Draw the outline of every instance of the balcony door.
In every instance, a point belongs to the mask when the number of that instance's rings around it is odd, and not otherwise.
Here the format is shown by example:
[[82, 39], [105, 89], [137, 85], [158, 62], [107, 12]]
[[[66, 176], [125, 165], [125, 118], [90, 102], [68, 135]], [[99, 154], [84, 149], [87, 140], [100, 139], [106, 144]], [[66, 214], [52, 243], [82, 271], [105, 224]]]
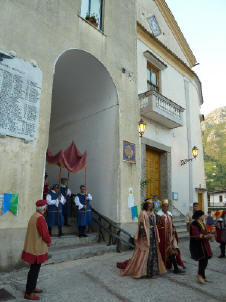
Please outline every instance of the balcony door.
[[161, 194], [160, 190], [161, 186], [160, 179], [160, 153], [147, 147], [146, 150], [146, 180], [152, 180], [147, 184], [146, 189], [146, 198], [150, 198], [154, 195], [158, 195], [159, 200], [161, 198]]

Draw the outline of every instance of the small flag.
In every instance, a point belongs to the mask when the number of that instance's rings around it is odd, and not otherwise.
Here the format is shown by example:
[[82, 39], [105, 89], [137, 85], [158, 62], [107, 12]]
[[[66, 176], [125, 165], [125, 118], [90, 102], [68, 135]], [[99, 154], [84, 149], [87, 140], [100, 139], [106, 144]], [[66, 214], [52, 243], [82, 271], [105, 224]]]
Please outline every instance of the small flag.
[[2, 213], [3, 215], [10, 210], [13, 214], [17, 216], [18, 214], [18, 194], [4, 193], [3, 200], [2, 209]]
[[138, 219], [138, 209], [137, 204], [135, 207], [134, 205], [135, 211], [135, 215]]
[[138, 217], [138, 210], [137, 206], [132, 206], [134, 207], [131, 207], [132, 218], [134, 221], [135, 217]]
[[10, 211], [15, 215], [17, 216], [18, 214], [18, 194], [12, 194], [11, 199], [10, 207]]

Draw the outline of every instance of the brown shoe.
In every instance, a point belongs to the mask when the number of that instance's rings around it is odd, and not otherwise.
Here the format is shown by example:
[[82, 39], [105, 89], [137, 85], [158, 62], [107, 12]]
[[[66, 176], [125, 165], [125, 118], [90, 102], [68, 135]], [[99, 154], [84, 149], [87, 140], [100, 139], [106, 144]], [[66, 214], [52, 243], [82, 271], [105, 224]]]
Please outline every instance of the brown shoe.
[[24, 299], [33, 300], [40, 300], [40, 297], [37, 296], [33, 293], [29, 294], [31, 295], [25, 293], [24, 298]]
[[202, 276], [201, 275], [197, 275], [197, 281], [202, 284], [205, 284], [205, 282]]
[[33, 291], [33, 293], [42, 293], [44, 291], [41, 289], [35, 288]]
[[203, 280], [208, 283], [212, 283], [213, 281], [206, 278]]

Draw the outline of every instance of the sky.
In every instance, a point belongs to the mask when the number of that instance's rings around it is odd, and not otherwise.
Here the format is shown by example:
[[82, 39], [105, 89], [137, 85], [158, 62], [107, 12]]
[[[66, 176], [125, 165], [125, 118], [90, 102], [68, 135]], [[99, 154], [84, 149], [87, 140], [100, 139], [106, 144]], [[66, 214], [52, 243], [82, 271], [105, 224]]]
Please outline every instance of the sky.
[[202, 83], [202, 87], [204, 102], [201, 108], [201, 112], [205, 115], [217, 108], [222, 106], [226, 106], [226, 0], [166, 0], [166, 1], [176, 20], [188, 43], [194, 54], [199, 65], [193, 68], [193, 69], [198, 75]]

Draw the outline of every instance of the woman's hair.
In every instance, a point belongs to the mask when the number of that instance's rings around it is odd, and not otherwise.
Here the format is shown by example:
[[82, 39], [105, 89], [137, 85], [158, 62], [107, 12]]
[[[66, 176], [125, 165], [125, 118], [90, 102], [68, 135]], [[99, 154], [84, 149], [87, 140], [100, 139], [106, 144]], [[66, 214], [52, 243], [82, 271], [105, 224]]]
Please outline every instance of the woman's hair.
[[143, 203], [142, 211], [143, 210], [147, 211], [149, 203], [152, 203], [154, 209], [154, 204], [152, 200], [153, 199], [148, 198], [144, 200], [146, 201]]

